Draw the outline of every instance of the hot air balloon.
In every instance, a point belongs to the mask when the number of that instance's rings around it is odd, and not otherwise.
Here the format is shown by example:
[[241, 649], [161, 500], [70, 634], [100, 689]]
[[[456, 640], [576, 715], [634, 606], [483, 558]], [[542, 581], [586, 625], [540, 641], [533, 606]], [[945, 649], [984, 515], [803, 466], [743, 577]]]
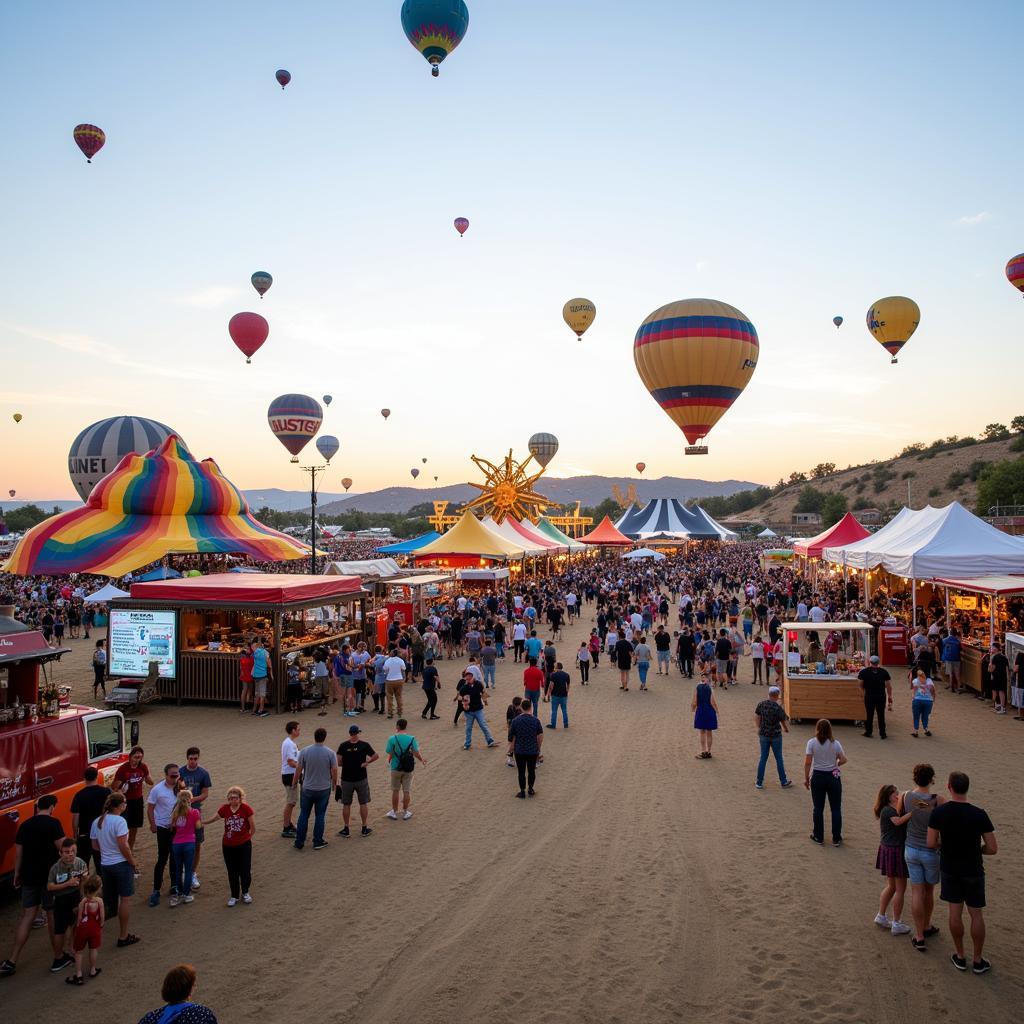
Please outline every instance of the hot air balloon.
[[414, 480], [420, 475], [420, 470], [417, 468], [412, 468], [410, 471], [411, 475]]
[[9, 492], [9, 497], [13, 499], [16, 495], [16, 490], [14, 489], [10, 489]]
[[461, 238], [469, 228], [469, 220], [464, 217], [457, 217], [454, 221], [454, 225]]
[[13, 419], [15, 423], [19, 423], [22, 421], [23, 417], [20, 412], [13, 413]]
[[867, 328], [875, 338], [891, 355], [891, 363], [898, 363], [897, 355], [917, 329], [920, 319], [920, 310], [916, 302], [904, 296], [891, 296], [877, 300], [869, 310], [866, 317]]
[[1024, 293], [1024, 252], [1010, 259], [1006, 266], [1005, 272], [1008, 280], [1017, 289]]
[[101, 420], [88, 426], [79, 433], [72, 443], [68, 455], [68, 469], [70, 478], [80, 498], [86, 501], [96, 484], [116, 467], [125, 456], [134, 452], [141, 455], [155, 449], [172, 434], [180, 437], [177, 431], [155, 420], [139, 417], [122, 415]]
[[264, 343], [269, 333], [269, 324], [261, 315], [250, 312], [241, 312], [234, 315], [229, 322], [228, 328], [230, 336], [235, 344], [247, 357], [247, 364], [251, 362], [251, 357]]
[[402, 28], [410, 42], [432, 66], [432, 76], [438, 77], [440, 63], [455, 49], [465, 36], [469, 22], [469, 12], [464, 0], [404, 0], [401, 11]]
[[423, 457], [421, 461], [422, 461], [423, 464], [426, 464], [428, 461], [427, 457]]
[[439, 476], [435, 475], [434, 478], [434, 479], [436, 483], [439, 479]]
[[325, 405], [329, 406], [333, 399], [331, 395], [322, 395], [322, 399]]
[[670, 303], [652, 312], [638, 329], [634, 342], [634, 360], [639, 375], [654, 399], [684, 433], [689, 443], [686, 454], [707, 454], [707, 447], [699, 444], [743, 391], [756, 368], [759, 346], [755, 328], [745, 315], [731, 305], [715, 300], [696, 298]]
[[80, 150], [87, 158], [87, 162], [91, 163], [92, 157], [96, 155], [105, 143], [105, 134], [99, 127], [89, 124], [78, 124], [73, 131], [73, 137]]
[[642, 474], [646, 468], [646, 463], [642, 462], [638, 462], [635, 467], [638, 473]]
[[347, 477], [340, 480], [346, 492], [349, 490], [353, 483], [353, 479]]
[[843, 317], [838, 315], [833, 318], [833, 323], [837, 329], [842, 325], [843, 321]]
[[563, 318], [569, 327], [576, 333], [577, 337], [581, 339], [596, 317], [596, 306], [590, 300], [583, 298], [575, 298], [568, 301], [563, 308]]
[[391, 409], [386, 408], [381, 409], [381, 414], [384, 419], [387, 420], [391, 414]]
[[273, 283], [273, 279], [270, 273], [263, 271], [257, 271], [251, 275], [251, 283], [260, 296], [261, 300]]
[[323, 415], [322, 406], [310, 396], [296, 394], [281, 395], [273, 401], [268, 410], [268, 422], [272, 431], [282, 444], [292, 455], [291, 462], [297, 463], [299, 454], [311, 438], [316, 435], [322, 423]]
[[318, 438], [316, 442], [316, 448], [328, 464], [340, 449], [340, 443], [336, 437], [332, 435], [325, 435]]
[[553, 434], [541, 432], [531, 436], [528, 443], [528, 449], [542, 468], [546, 468], [557, 452], [559, 445], [558, 439]]
[[290, 72], [284, 69], [280, 69], [276, 71], [275, 77], [277, 81], [281, 86], [283, 90], [289, 83], [291, 79], [291, 75]]

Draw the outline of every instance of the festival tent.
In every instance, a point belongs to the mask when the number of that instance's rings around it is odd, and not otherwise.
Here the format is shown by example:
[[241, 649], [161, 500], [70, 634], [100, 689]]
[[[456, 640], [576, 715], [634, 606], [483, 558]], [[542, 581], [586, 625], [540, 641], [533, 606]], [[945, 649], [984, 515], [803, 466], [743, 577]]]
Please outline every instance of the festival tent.
[[738, 540], [739, 534], [735, 531], [729, 529], [719, 523], [707, 512], [699, 505], [693, 507], [692, 512], [718, 534], [720, 540], [724, 542], [732, 542]]
[[642, 509], [634, 509], [633, 513], [619, 520], [616, 528], [623, 534], [634, 538], [657, 533], [679, 535], [689, 537], [691, 528], [695, 525], [694, 517], [677, 499], [656, 498], [650, 500]]
[[840, 520], [826, 530], [811, 538], [797, 541], [794, 545], [794, 549], [799, 556], [820, 560], [825, 547], [840, 547], [870, 536], [869, 532], [859, 522], [852, 513], [848, 512]]
[[260, 562], [297, 559], [307, 556], [310, 548], [256, 521], [243, 494], [223, 476], [213, 459], [197, 462], [183, 443], [172, 433], [156, 449], [144, 455], [130, 453], [94, 487], [85, 506], [55, 515], [30, 529], [2, 569], [20, 575], [60, 575], [73, 572], [92, 573], [117, 577], [174, 553], [241, 554]]
[[383, 578], [401, 575], [405, 572], [393, 558], [382, 558], [380, 559], [343, 561], [330, 561], [323, 570], [323, 575], [335, 575]]
[[510, 517], [505, 520], [513, 529], [518, 534], [528, 541], [542, 544], [547, 548], [549, 554], [563, 554], [568, 550], [568, 546], [545, 535], [528, 522], [518, 521]]
[[127, 592], [120, 589], [108, 581], [104, 586], [85, 597], [83, 603], [87, 604], [98, 603], [107, 603], [117, 598], [125, 597], [129, 596]]
[[762, 539], [767, 539], [776, 538], [778, 535], [771, 529], [767, 527], [756, 536]]
[[[870, 568], [879, 563], [871, 561], [873, 551], [895, 542], [904, 532], [911, 531], [927, 519], [934, 517], [940, 511], [931, 506], [916, 511], [904, 506], [887, 524], [878, 531], [860, 540], [841, 546], [826, 547], [822, 553], [823, 560], [853, 568]], [[794, 538], [791, 542], [796, 543], [801, 538]]]
[[596, 527], [587, 534], [580, 538], [581, 542], [587, 545], [632, 547], [632, 541], [621, 533], [611, 522], [607, 514]]
[[511, 519], [507, 518], [500, 524], [491, 517], [486, 517], [482, 522], [486, 528], [509, 542], [522, 548], [528, 557], [539, 557], [553, 554], [556, 552], [538, 540], [530, 540], [521, 534], [513, 527]]
[[642, 511], [646, 506], [639, 507], [634, 503], [631, 502], [620, 517], [614, 524], [617, 529], [624, 534], [632, 532], [630, 528], [634, 521], [640, 519]]
[[416, 550], [415, 554], [419, 557], [428, 557], [440, 555], [467, 555], [500, 560], [523, 558], [527, 553], [522, 545], [514, 543], [495, 533], [480, 522], [472, 513], [467, 511], [452, 528], [435, 540]]
[[623, 554], [623, 559], [632, 560], [650, 559], [659, 560], [663, 560], [667, 557], [662, 553], [658, 552], [648, 548], [640, 548]]
[[386, 546], [379, 547], [375, 549], [378, 554], [390, 555], [401, 554], [410, 554], [418, 551], [423, 547], [438, 539], [443, 535], [435, 531], [430, 531], [415, 538]]
[[579, 552], [587, 550], [587, 546], [566, 534], [545, 517], [541, 517], [535, 527], [537, 531], [548, 538], [566, 546], [570, 552]]
[[158, 580], [177, 579], [182, 577], [182, 573], [168, 566], [161, 565], [145, 573], [133, 578], [133, 582], [146, 582]]

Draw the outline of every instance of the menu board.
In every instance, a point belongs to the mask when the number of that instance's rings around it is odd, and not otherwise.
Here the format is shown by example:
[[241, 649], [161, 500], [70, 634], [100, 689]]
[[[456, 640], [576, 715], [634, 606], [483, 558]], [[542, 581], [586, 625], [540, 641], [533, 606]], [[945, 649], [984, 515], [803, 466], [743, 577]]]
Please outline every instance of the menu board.
[[154, 661], [159, 662], [159, 677], [164, 678], [175, 678], [176, 638], [176, 613], [172, 611], [155, 611], [112, 608], [110, 614], [110, 643], [109, 660], [111, 676], [146, 676], [149, 672], [149, 662]]

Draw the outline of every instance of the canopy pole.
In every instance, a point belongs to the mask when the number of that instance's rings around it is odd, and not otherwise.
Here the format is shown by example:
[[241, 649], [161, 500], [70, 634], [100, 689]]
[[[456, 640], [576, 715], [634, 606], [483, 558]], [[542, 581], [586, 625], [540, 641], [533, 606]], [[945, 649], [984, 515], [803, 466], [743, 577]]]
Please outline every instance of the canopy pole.
[[911, 578], [912, 592], [912, 621], [911, 626], [912, 630], [916, 631], [917, 625], [917, 621], [916, 614], [917, 610], [916, 591], [916, 579]]
[[990, 647], [995, 644], [995, 595], [989, 595], [990, 641]]
[[945, 596], [945, 624], [948, 632], [951, 627], [949, 593], [949, 586], [944, 586]]

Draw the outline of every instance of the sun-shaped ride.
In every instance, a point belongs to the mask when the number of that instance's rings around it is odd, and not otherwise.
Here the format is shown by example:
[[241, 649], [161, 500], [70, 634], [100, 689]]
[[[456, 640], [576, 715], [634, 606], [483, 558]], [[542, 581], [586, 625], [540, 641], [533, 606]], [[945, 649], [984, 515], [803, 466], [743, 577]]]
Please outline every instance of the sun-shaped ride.
[[484, 484], [470, 482], [470, 485], [481, 491], [480, 495], [463, 506], [463, 510], [481, 510], [484, 515], [493, 517], [499, 524], [509, 517], [521, 521], [525, 519], [535, 523], [547, 508], [555, 503], [547, 497], [536, 492], [533, 487], [544, 471], [542, 466], [532, 475], [528, 475], [527, 468], [535, 456], [531, 455], [522, 463], [514, 459], [511, 448], [507, 454], [498, 464], [474, 455], [470, 457], [487, 479]]

